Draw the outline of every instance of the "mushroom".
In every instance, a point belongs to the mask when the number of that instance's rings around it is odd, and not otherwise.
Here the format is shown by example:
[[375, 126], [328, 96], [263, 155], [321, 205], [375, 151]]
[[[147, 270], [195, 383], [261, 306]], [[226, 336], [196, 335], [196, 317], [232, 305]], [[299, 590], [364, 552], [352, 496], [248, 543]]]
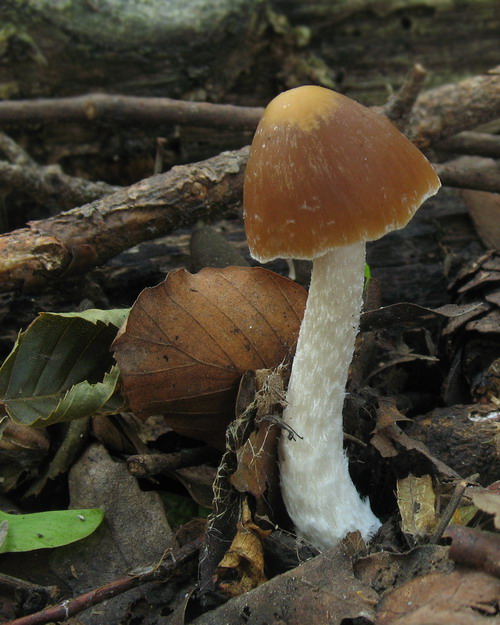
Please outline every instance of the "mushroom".
[[245, 226], [251, 255], [262, 263], [278, 258], [308, 259], [313, 261], [310, 289], [292, 368], [283, 419], [297, 436], [282, 436], [280, 444], [280, 470], [282, 491], [286, 507], [298, 533], [321, 549], [333, 546], [349, 532], [358, 530], [365, 539], [371, 538], [380, 525], [367, 500], [360, 496], [350, 477], [343, 445], [342, 413], [349, 365], [352, 359], [362, 304], [366, 242], [380, 238], [387, 232], [404, 227], [425, 199], [436, 193], [440, 186], [439, 179], [424, 155], [384, 117], [336, 92], [316, 86], [303, 86], [281, 93], [266, 108], [255, 133], [245, 174], [244, 191]]

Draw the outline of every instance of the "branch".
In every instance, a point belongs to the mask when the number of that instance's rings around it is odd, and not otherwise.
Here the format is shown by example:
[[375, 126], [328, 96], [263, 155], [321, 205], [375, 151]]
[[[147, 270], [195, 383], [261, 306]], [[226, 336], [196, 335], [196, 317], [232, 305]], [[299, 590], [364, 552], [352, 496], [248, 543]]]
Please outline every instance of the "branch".
[[[0, 125], [10, 125], [40, 122], [57, 123], [64, 121], [104, 121], [116, 123], [173, 124], [215, 128], [254, 130], [263, 112], [262, 108], [177, 100], [166, 98], [147, 98], [96, 93], [82, 96], [49, 99], [0, 101]], [[420, 147], [425, 147], [465, 130], [475, 128], [480, 124], [500, 117], [500, 66], [490, 70], [487, 74], [466, 79], [460, 82], [431, 89], [417, 96], [421, 88], [425, 73], [417, 64], [391, 102], [385, 107], [375, 107], [391, 116], [403, 118], [408, 115], [408, 108], [415, 102], [408, 123], [413, 141]]]
[[153, 125], [164, 124], [172, 124], [196, 126], [211, 128], [224, 128], [254, 130], [263, 112], [262, 108], [177, 100], [166, 98], [155, 98], [96, 93], [88, 95], [62, 98], [12, 101], [0, 101], [0, 125], [12, 125], [32, 123], [60, 123], [64, 121], [89, 122], [104, 121], [124, 124], [137, 123]]
[[500, 66], [490, 70], [487, 74], [466, 79], [460, 82], [446, 85], [432, 89], [424, 93], [418, 98], [409, 121], [410, 132], [409, 137], [418, 147], [425, 148], [465, 130], [473, 129], [479, 125], [500, 118]]
[[482, 132], [464, 131], [441, 142], [434, 146], [437, 150], [492, 158], [496, 159], [500, 158], [500, 136]]
[[442, 164], [432, 164], [442, 182], [446, 186], [455, 187], [465, 189], [470, 189], [500, 193], [500, 170], [494, 169], [486, 170], [479, 166], [473, 169], [469, 167], [462, 167], [451, 164], [446, 163]]
[[[34, 292], [42, 290], [59, 278], [85, 272], [136, 244], [165, 234], [179, 227], [193, 225], [198, 219], [209, 220], [241, 207], [243, 173], [248, 155], [248, 147], [237, 151], [228, 152], [196, 164], [176, 167], [167, 173], [154, 176], [79, 208], [72, 209], [52, 218], [29, 223], [28, 227], [0, 236], [0, 292], [19, 290]], [[500, 70], [493, 70], [487, 75], [467, 79], [456, 84], [430, 90], [418, 97], [410, 120], [413, 140], [420, 146], [433, 144], [459, 132], [500, 117]], [[494, 173], [454, 171], [441, 164], [438, 169], [446, 184], [500, 192], [500, 183]]]
[[248, 153], [248, 147], [238, 151], [226, 152], [200, 163], [175, 167], [166, 173], [157, 175], [115, 192], [82, 207], [70, 210], [48, 219], [30, 222], [27, 227], [0, 236], [0, 292], [19, 290], [30, 292], [40, 291], [59, 278], [81, 273], [102, 264], [122, 251], [140, 242], [154, 238], [181, 227], [192, 225], [201, 219], [209, 220], [226, 212], [240, 208], [244, 169]]
[[382, 111], [398, 128], [401, 132], [405, 132], [407, 129], [409, 117], [418, 98], [422, 89], [427, 73], [423, 66], [417, 63], [415, 64], [398, 91], [388, 99], [387, 103], [382, 107]]

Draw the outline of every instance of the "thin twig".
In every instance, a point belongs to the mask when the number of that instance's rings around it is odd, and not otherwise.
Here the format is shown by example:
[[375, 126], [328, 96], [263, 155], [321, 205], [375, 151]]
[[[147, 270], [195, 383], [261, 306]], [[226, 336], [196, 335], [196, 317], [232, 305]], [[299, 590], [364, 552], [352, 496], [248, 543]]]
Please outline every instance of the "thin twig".
[[434, 169], [440, 178], [443, 185], [465, 189], [472, 189], [500, 193], [500, 170], [492, 169], [486, 170], [482, 167], [478, 167], [473, 169], [444, 163], [445, 164], [433, 164]]
[[439, 541], [458, 507], [469, 482], [468, 480], [460, 480], [457, 484], [451, 497], [450, 500], [443, 513], [434, 532], [429, 539], [429, 544], [435, 544]]
[[417, 63], [412, 68], [398, 91], [388, 99], [387, 103], [382, 108], [382, 112], [398, 127], [401, 132], [405, 131], [408, 125], [408, 119], [413, 108], [422, 90], [427, 73], [423, 66]]
[[160, 454], [132, 455], [127, 458], [127, 466], [130, 473], [136, 477], [148, 477], [172, 472], [177, 469], [200, 464], [220, 457], [220, 452], [213, 448], [208, 446], [184, 449], [176, 453]]
[[180, 570], [183, 566], [195, 559], [204, 541], [204, 535], [200, 537], [182, 547], [174, 554], [168, 554], [165, 560], [159, 564], [151, 566], [146, 572], [137, 575], [133, 575], [122, 578], [88, 592], [62, 602], [57, 605], [53, 605], [33, 614], [18, 618], [3, 624], [4, 625], [43, 625], [56, 621], [64, 621], [86, 609], [141, 585], [155, 581], [165, 581]]
[[495, 135], [483, 132], [464, 131], [441, 142], [436, 145], [434, 149], [463, 154], [494, 158], [500, 158], [500, 135]]
[[45, 123], [110, 121], [116, 124], [127, 124], [139, 122], [143, 125], [173, 124], [215, 128], [254, 130], [263, 112], [263, 108], [253, 107], [244, 107], [225, 104], [215, 104], [204, 102], [194, 102], [154, 97], [141, 97], [95, 93], [87, 95], [61, 98], [11, 101], [5, 100], [0, 102], [0, 124], [7, 125], [45, 122]]

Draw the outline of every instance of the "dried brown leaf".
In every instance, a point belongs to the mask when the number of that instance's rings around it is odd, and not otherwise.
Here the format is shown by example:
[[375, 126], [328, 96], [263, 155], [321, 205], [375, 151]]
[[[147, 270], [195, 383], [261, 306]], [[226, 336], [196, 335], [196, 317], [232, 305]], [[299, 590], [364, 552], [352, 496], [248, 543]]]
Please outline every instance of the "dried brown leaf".
[[389, 327], [393, 325], [400, 325], [421, 326], [432, 321], [439, 320], [453, 319], [469, 313], [473, 311], [477, 304], [458, 305], [452, 304], [433, 309], [406, 302], [401, 302], [374, 310], [368, 310], [361, 316], [360, 329], [364, 332]]
[[407, 434], [397, 425], [397, 421], [409, 421], [405, 416], [400, 413], [395, 404], [388, 398], [381, 398], [377, 410], [377, 425], [371, 443], [378, 449], [380, 453], [386, 457], [394, 456], [397, 452], [396, 448], [392, 443], [397, 443], [407, 450], [415, 450], [432, 462], [435, 467], [442, 475], [453, 478], [460, 477], [457, 472], [433, 455], [426, 445], [423, 442], [413, 438]]
[[397, 481], [397, 502], [401, 517], [402, 523], [401, 528], [404, 533], [418, 536], [429, 534], [435, 529], [436, 519], [436, 512], [435, 510], [436, 498], [433, 487], [431, 475], [426, 475], [419, 477], [408, 475], [410, 476]]
[[244, 445], [237, 452], [238, 467], [230, 479], [232, 485], [241, 492], [248, 492], [257, 498], [263, 497], [267, 489], [268, 481], [272, 475], [277, 473], [277, 443], [279, 430], [277, 426], [268, 422], [262, 422], [258, 430], [252, 433]]
[[238, 525], [236, 534], [229, 549], [217, 568], [215, 574], [220, 589], [228, 596], [235, 597], [252, 589], [267, 581], [264, 571], [264, 556], [263, 539], [272, 532], [263, 530], [253, 522], [247, 502], [244, 499], [241, 510], [241, 519]]
[[234, 404], [240, 377], [244, 371], [275, 367], [284, 360], [296, 341], [306, 300], [306, 291], [295, 283], [270, 271], [260, 268], [229, 267], [224, 269], [207, 268], [195, 275], [181, 269], [170, 273], [166, 280], [157, 286], [143, 291], [134, 305], [124, 328], [114, 343], [115, 356], [122, 370], [124, 390], [133, 411], [142, 418], [162, 413], [171, 427], [181, 433], [221, 446], [226, 425], [234, 417]]
[[474, 504], [483, 511], [494, 515], [494, 522], [495, 528], [500, 530], [500, 493], [490, 491], [486, 489], [476, 490], [478, 491], [471, 490], [471, 497]]
[[500, 580], [482, 572], [464, 569], [445, 573], [432, 573], [413, 579], [385, 595], [377, 607], [376, 625], [414, 624], [463, 623], [468, 625], [495, 622], [490, 619], [497, 612], [495, 605], [500, 595]]
[[277, 576], [249, 593], [232, 599], [216, 609], [197, 618], [194, 622], [198, 625], [257, 623], [267, 623], [277, 625], [333, 624], [348, 623], [371, 623], [374, 609], [379, 597], [369, 586], [359, 581], [352, 573], [352, 556], [345, 554], [344, 544], [328, 550], [286, 573]]
[[473, 190], [462, 190], [462, 194], [477, 232], [479, 236], [487, 248], [496, 249], [500, 248], [500, 194]]

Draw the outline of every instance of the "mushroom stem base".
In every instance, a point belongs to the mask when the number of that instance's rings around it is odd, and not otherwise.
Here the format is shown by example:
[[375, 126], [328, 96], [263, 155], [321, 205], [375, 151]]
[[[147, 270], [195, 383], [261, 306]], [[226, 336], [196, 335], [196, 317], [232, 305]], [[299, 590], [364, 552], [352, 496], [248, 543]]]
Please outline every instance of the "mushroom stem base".
[[335, 249], [314, 260], [307, 306], [301, 328], [290, 380], [284, 419], [299, 436], [292, 440], [283, 434], [280, 445], [280, 462], [282, 489], [285, 504], [299, 534], [320, 548], [326, 548], [336, 544], [350, 532], [359, 530], [364, 538], [370, 537], [381, 524], [370, 509], [369, 502], [360, 497], [349, 475], [347, 459], [343, 450], [342, 412], [349, 366], [353, 355], [355, 339], [359, 326], [364, 280], [365, 243]]

